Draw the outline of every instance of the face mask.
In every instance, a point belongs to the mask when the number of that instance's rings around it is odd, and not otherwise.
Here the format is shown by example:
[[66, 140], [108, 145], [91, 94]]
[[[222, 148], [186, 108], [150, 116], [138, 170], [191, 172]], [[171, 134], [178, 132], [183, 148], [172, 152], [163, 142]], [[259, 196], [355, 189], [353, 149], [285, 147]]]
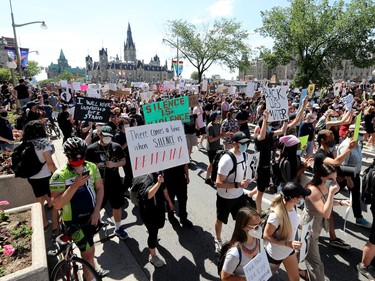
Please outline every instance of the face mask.
[[8, 112], [6, 111], [0, 113], [1, 117], [7, 117], [8, 116]]
[[363, 141], [364, 137], [364, 135], [358, 135], [358, 141]]
[[337, 121], [339, 119], [337, 117], [333, 117], [332, 119], [331, 117], [331, 121]]
[[268, 127], [267, 130], [268, 133], [272, 132], [272, 127]]
[[332, 183], [332, 180], [326, 180], [325, 184], [328, 189], [331, 185]]
[[130, 127], [130, 124], [124, 124], [124, 128], [126, 128]]
[[86, 161], [84, 159], [80, 159], [76, 161], [71, 160], [69, 159], [68, 161], [70, 165], [74, 167], [78, 167], [82, 165], [84, 165], [82, 164]]
[[253, 228], [248, 231], [248, 235], [249, 235], [257, 239], [262, 239], [262, 235], [263, 233], [262, 228], [263, 227], [259, 226], [258, 227], [254, 229], [255, 228]]
[[240, 144], [239, 149], [240, 152], [242, 153], [246, 152], [247, 148], [247, 144]]
[[300, 202], [295, 206], [299, 207], [302, 207], [303, 206], [305, 201], [304, 201], [303, 197], [301, 200], [300, 198]]
[[329, 141], [327, 141], [326, 144], [328, 147], [333, 148], [335, 145], [335, 141], [333, 140]]
[[299, 156], [302, 154], [302, 150], [297, 150], [296, 155]]
[[110, 143], [112, 138], [110, 137], [103, 137], [102, 140], [103, 143], [107, 145], [108, 144]]

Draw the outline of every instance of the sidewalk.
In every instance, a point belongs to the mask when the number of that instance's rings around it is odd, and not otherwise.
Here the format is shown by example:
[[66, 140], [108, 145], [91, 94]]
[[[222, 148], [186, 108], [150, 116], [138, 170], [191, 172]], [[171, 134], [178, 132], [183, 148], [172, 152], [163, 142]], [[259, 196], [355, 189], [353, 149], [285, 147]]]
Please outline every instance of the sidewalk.
[[[130, 250], [125, 241], [121, 241], [118, 237], [113, 236], [114, 224], [112, 220], [107, 214], [106, 210], [101, 210], [101, 219], [109, 223], [109, 225], [106, 232], [103, 230], [94, 237], [95, 247], [95, 256], [98, 264], [102, 268], [110, 271], [109, 275], [102, 280], [104, 281], [117, 280], [135, 281], [133, 280], [147, 281], [149, 280], [143, 270], [143, 267], [139, 265]], [[52, 157], [55, 163], [58, 168], [65, 164], [66, 158], [63, 152], [62, 145], [62, 138], [52, 141], [55, 147], [55, 152]], [[52, 242], [51, 229], [45, 233], [46, 246], [47, 252], [55, 248]], [[58, 261], [56, 257], [51, 257], [47, 256], [49, 271], [51, 273], [54, 266]], [[47, 216], [51, 217], [51, 211], [47, 211]]]

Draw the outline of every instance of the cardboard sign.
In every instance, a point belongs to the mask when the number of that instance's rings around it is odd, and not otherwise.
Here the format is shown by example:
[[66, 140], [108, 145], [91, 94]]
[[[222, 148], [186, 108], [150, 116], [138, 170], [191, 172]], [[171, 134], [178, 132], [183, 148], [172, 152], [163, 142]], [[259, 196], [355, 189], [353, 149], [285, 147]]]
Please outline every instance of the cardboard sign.
[[156, 102], [149, 104], [143, 105], [144, 116], [146, 124], [165, 122], [177, 120], [181, 120], [183, 122], [190, 122], [190, 115], [189, 100], [187, 95], [182, 97], [176, 98]]
[[246, 96], [250, 97], [251, 99], [254, 95], [254, 93], [257, 89], [257, 84], [253, 82], [248, 82], [245, 92]]
[[299, 253], [299, 262], [303, 262], [305, 259], [307, 255], [309, 248], [311, 237], [311, 232], [314, 219], [307, 223], [307, 224], [302, 226], [301, 239], [302, 244]]
[[112, 113], [110, 111], [111, 101], [109, 100], [92, 98], [88, 97], [77, 97], [77, 102], [75, 107], [74, 116], [75, 120], [83, 120], [95, 122], [102, 122], [104, 123], [109, 121], [110, 114]]
[[308, 89], [308, 98], [310, 99], [312, 98], [315, 91], [315, 84], [309, 84]]
[[245, 175], [245, 179], [253, 180], [255, 177], [257, 173], [257, 170], [259, 162], [259, 157], [260, 153], [258, 152], [254, 154], [252, 154], [246, 153], [246, 162]]
[[189, 155], [183, 126], [181, 121], [173, 121], [169, 122], [132, 127], [126, 129], [126, 137], [128, 144], [132, 169], [134, 177], [140, 176], [149, 173], [156, 172], [161, 170], [188, 163], [189, 161]]
[[287, 95], [288, 87], [286, 86], [281, 86], [283, 87], [272, 88], [264, 87], [264, 95], [266, 99], [266, 107], [269, 111], [270, 113], [269, 117], [267, 121], [270, 122], [287, 120], [289, 119], [288, 112], [288, 100]]
[[360, 114], [356, 116], [355, 127], [353, 139], [355, 141], [359, 140], [358, 139], [360, 126], [362, 115], [362, 113], [360, 113]]
[[120, 89], [115, 91], [114, 95], [117, 97], [129, 96], [131, 93], [131, 88], [126, 88], [124, 89]]
[[272, 277], [272, 272], [269, 264], [265, 250], [264, 250], [256, 256], [247, 264], [243, 268], [245, 273], [246, 279], [248, 281], [265, 281], [270, 280], [268, 279]]
[[188, 96], [189, 100], [189, 108], [196, 106], [199, 104], [198, 101], [198, 96], [193, 94], [193, 95]]

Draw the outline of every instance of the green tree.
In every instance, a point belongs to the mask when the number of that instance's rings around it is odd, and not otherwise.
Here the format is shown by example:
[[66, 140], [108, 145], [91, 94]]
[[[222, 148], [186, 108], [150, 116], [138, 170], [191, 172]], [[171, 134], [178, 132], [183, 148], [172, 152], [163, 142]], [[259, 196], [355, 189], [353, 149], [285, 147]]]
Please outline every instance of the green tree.
[[197, 69], [198, 75], [198, 81], [201, 82], [203, 73], [214, 63], [227, 66], [232, 71], [239, 67], [241, 55], [248, 54], [250, 49], [245, 42], [248, 37], [248, 31], [241, 29], [241, 24], [232, 19], [225, 19], [223, 18], [214, 22], [212, 26], [208, 24], [199, 26], [194, 25], [185, 21], [179, 20], [169, 21], [169, 31], [168, 38], [163, 42], [173, 48], [178, 48], [182, 57], [186, 59]]
[[38, 62], [29, 60], [31, 61], [28, 61], [27, 66], [24, 71], [25, 75], [29, 77], [33, 77], [41, 73], [42, 69], [39, 65]]
[[198, 80], [199, 78], [198, 72], [197, 71], [193, 71], [190, 76], [191, 79], [194, 80]]
[[290, 7], [283, 8], [275, 7], [268, 11], [261, 11], [263, 26], [257, 30], [261, 35], [273, 38], [274, 42], [273, 50], [265, 54], [265, 61], [271, 65], [285, 65], [290, 62], [295, 62], [297, 74], [295, 78], [295, 84], [305, 87], [311, 82], [321, 86], [325, 86], [332, 82], [330, 77], [331, 69], [336, 67], [342, 68], [342, 60], [351, 60], [355, 66], [364, 68], [375, 64], [375, 56], [370, 55], [375, 53], [375, 6], [373, 0], [353, 0], [349, 3], [339, 0], [334, 2], [327, 0], [290, 0]]
[[1, 83], [6, 80], [7, 81], [12, 83], [12, 78], [11, 74], [10, 69], [6, 68], [0, 68], [0, 83]]
[[71, 72], [64, 70], [66, 71], [64, 71], [60, 74], [58, 78], [60, 79], [58, 80], [67, 80], [68, 82], [72, 80], [74, 77], [74, 76]]

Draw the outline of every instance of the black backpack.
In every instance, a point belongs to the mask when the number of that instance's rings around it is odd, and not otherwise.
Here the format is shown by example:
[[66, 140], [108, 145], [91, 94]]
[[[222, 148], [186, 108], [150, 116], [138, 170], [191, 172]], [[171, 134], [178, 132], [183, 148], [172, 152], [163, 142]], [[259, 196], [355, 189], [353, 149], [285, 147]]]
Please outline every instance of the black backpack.
[[30, 141], [23, 141], [19, 146], [15, 148], [11, 156], [12, 160], [12, 165], [11, 167], [15, 174], [15, 177], [29, 178], [39, 173], [45, 163], [40, 162], [35, 150], [33, 143]]
[[145, 174], [147, 175], [144, 175], [133, 178], [132, 182], [132, 186], [130, 190], [130, 197], [131, 201], [135, 206], [139, 207], [139, 204], [142, 199], [142, 196], [140, 195], [140, 191], [144, 186], [148, 186], [146, 187], [153, 185], [154, 183], [153, 176], [152, 178], [149, 174]]
[[362, 201], [366, 204], [371, 204], [375, 203], [375, 158], [374, 161], [363, 173], [362, 182]]
[[214, 184], [216, 181], [218, 170], [218, 166], [219, 162], [223, 155], [228, 154], [231, 158], [233, 162], [233, 167], [229, 173], [228, 176], [233, 173], [236, 172], [237, 166], [237, 161], [235, 155], [230, 151], [222, 150], [218, 150], [213, 160], [212, 164], [211, 179]]
[[[217, 269], [218, 267], [218, 274], [220, 277], [224, 263], [227, 251], [229, 250], [231, 245], [230, 242], [225, 242], [222, 246], [218, 260]], [[242, 258], [242, 252], [238, 243], [236, 247], [237, 248], [239, 255], [239, 261], [236, 267], [236, 268], [240, 265]]]

